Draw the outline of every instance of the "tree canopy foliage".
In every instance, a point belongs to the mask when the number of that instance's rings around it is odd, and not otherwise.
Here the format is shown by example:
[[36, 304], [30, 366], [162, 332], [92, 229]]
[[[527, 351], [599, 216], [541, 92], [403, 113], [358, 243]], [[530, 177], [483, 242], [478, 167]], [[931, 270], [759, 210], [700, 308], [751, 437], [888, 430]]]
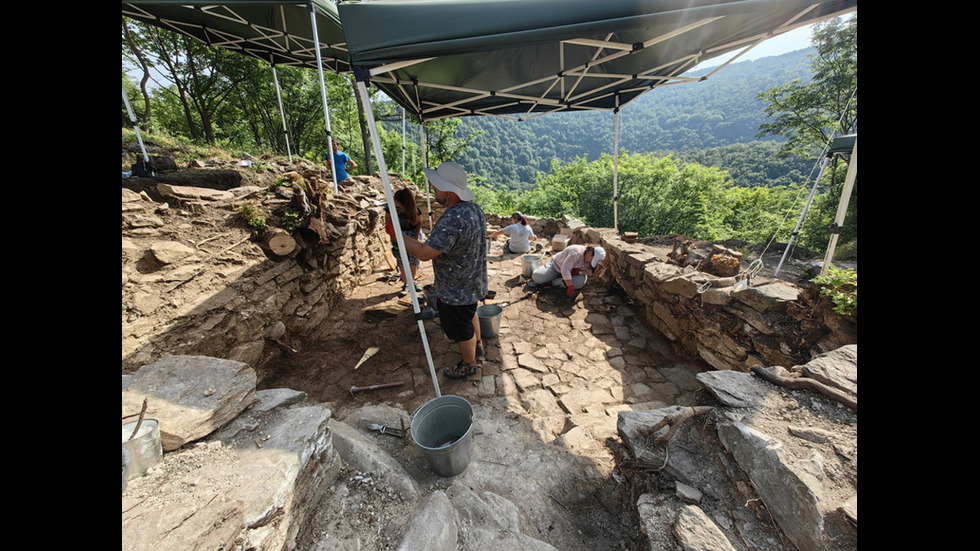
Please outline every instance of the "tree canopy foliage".
[[[698, 83], [656, 89], [625, 106], [619, 115], [618, 228], [646, 235], [680, 233], [699, 239], [740, 239], [751, 242], [787, 238], [814, 171], [814, 157], [833, 135], [856, 131], [856, 15], [816, 26], [812, 49], [732, 65]], [[186, 138], [197, 143], [261, 153], [290, 154], [321, 162], [329, 149], [318, 73], [310, 69], [269, 65], [253, 58], [213, 48], [180, 35], [124, 18], [122, 27], [123, 85], [140, 125], [150, 131]], [[467, 167], [479, 201], [488, 212], [507, 214], [516, 210], [539, 216], [573, 216], [599, 227], [613, 227], [613, 172], [614, 116], [607, 112], [557, 113], [522, 121], [480, 116], [424, 122], [424, 148], [418, 120], [403, 126], [401, 109], [382, 97], [372, 96], [371, 103], [387, 168], [424, 187], [423, 167], [454, 159]], [[331, 134], [360, 167], [356, 173], [372, 172], [371, 149], [357, 92], [351, 76], [324, 72]], [[825, 247], [846, 170], [846, 164], [837, 162], [827, 172], [799, 242], [816, 250]], [[856, 191], [851, 199], [841, 243], [856, 242]], [[133, 125], [123, 109], [123, 128]], [[706, 70], [684, 76], [701, 76]]]

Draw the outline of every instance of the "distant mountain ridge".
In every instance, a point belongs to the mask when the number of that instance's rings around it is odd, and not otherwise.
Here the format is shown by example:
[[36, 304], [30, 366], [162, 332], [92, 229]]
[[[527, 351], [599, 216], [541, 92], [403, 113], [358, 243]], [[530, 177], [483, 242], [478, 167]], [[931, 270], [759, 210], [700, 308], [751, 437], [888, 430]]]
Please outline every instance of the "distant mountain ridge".
[[[619, 148], [631, 153], [660, 152], [687, 152], [755, 142], [759, 125], [767, 120], [758, 93], [799, 78], [803, 83], [810, 79], [809, 58], [816, 50], [810, 48], [781, 55], [730, 64], [702, 82], [680, 84], [651, 90], [627, 105], [620, 112]], [[553, 159], [566, 162], [580, 156], [595, 159], [604, 154], [612, 154], [614, 145], [614, 115], [610, 112], [574, 112], [550, 114], [519, 122], [495, 117], [463, 117], [460, 132], [482, 131], [459, 160], [472, 174], [480, 176], [491, 186], [518, 189], [533, 187], [537, 171], [548, 173]], [[717, 68], [708, 68], [685, 76], [703, 76]]]

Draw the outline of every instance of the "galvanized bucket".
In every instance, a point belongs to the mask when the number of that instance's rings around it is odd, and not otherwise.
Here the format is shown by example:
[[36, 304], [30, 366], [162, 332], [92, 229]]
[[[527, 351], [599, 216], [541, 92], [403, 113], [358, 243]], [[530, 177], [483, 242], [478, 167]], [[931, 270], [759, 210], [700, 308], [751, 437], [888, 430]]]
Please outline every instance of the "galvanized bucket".
[[536, 255], [522, 255], [522, 274], [525, 279], [530, 279], [534, 271], [538, 268], [540, 257]]
[[148, 469], [162, 460], [162, 440], [158, 421], [154, 419], [143, 419], [140, 423], [139, 432], [130, 439], [136, 427], [138, 421], [129, 422], [122, 425], [122, 444], [124, 460], [123, 471], [123, 478], [125, 482], [145, 475]]
[[433, 472], [442, 477], [452, 477], [465, 471], [470, 460], [474, 413], [472, 406], [466, 399], [455, 395], [444, 395], [428, 401], [413, 414], [411, 424], [411, 433], [413, 441], [421, 449]]
[[486, 339], [495, 337], [499, 334], [501, 315], [503, 310], [500, 306], [493, 304], [479, 306], [477, 309], [477, 315], [479, 320], [481, 333], [481, 338]]

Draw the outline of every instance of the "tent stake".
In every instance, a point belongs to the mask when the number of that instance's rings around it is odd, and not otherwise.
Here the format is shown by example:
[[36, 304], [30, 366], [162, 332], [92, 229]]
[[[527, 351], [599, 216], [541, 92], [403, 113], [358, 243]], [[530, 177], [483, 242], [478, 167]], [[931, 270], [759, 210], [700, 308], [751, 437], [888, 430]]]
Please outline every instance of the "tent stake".
[[[357, 77], [357, 88], [363, 104], [376, 157], [378, 162], [389, 213], [391, 220], [398, 221], [398, 215], [382, 150], [366, 86], [363, 80]], [[428, 363], [436, 396], [441, 396], [437, 377], [428, 343], [417, 295], [414, 284], [409, 285], [407, 276], [412, 273], [405, 244], [403, 232], [394, 231], [398, 246], [400, 259], [406, 279], [406, 285], [410, 295], [414, 313], [418, 323], [419, 331]]]

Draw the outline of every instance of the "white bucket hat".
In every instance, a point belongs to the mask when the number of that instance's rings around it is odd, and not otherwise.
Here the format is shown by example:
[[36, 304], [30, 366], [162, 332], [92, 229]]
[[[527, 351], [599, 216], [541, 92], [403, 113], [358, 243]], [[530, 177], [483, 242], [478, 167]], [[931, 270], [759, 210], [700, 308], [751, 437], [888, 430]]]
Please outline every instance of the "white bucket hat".
[[591, 264], [592, 268], [596, 268], [597, 264], [605, 258], [606, 254], [604, 248], [599, 246], [595, 246], [594, 249], [594, 255]]
[[474, 198], [474, 194], [467, 186], [467, 175], [465, 170], [460, 164], [450, 161], [442, 163], [436, 170], [425, 168], [424, 171], [427, 179], [435, 188], [441, 191], [455, 193], [463, 201], [470, 201]]

